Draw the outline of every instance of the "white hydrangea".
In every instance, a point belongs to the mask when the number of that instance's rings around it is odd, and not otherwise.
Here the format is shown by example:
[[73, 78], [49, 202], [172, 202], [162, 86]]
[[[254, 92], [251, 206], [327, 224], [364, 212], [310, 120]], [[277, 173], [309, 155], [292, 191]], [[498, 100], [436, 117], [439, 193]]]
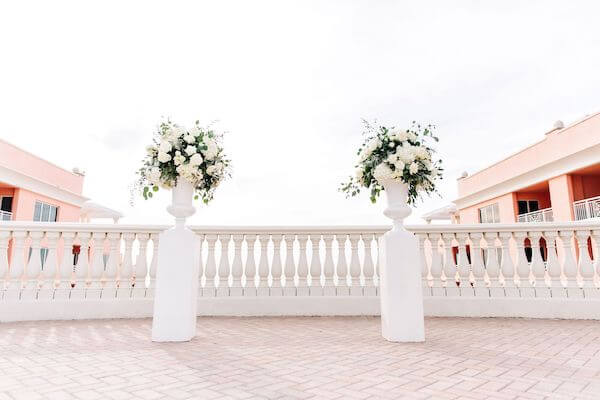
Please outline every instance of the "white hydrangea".
[[203, 157], [198, 153], [194, 153], [196, 154], [192, 155], [189, 161], [190, 165], [197, 166], [201, 165], [203, 161]]
[[196, 146], [194, 146], [188, 145], [184, 150], [187, 155], [188, 153], [188, 156], [192, 156], [192, 155], [197, 153], [197, 149]]
[[399, 160], [398, 160], [393, 163], [396, 170], [401, 172], [403, 171], [405, 167], [405, 163], [403, 161]]
[[413, 149], [413, 151], [417, 159], [424, 160], [429, 159], [430, 157], [429, 150], [428, 152], [427, 148], [420, 146], [414, 146]]
[[408, 132], [407, 132], [403, 130], [396, 130], [398, 131], [394, 131], [390, 136], [390, 139], [402, 142], [406, 141], [409, 137]]
[[213, 160], [217, 155], [219, 150], [217, 144], [214, 140], [210, 138], [206, 138], [204, 141], [207, 147], [207, 148], [204, 152], [205, 158], [209, 160]]
[[195, 137], [199, 136], [200, 135], [202, 131], [196, 126], [194, 126], [187, 132], [191, 135]]
[[176, 170], [178, 174], [189, 182], [195, 185], [200, 181], [203, 177], [202, 171], [201, 171], [195, 166], [189, 163], [185, 163], [177, 167]]
[[412, 141], [416, 141], [417, 139], [417, 135], [413, 132], [407, 132], [407, 135], [408, 139]]
[[167, 153], [168, 152], [172, 150], [172, 144], [168, 141], [164, 140], [160, 142], [159, 148], [159, 152]]
[[410, 174], [414, 174], [413, 175], [417, 173], [419, 169], [419, 164], [416, 162], [412, 162], [409, 167], [409, 170]]
[[400, 160], [406, 164], [408, 164], [412, 163], [415, 159], [415, 155], [412, 146], [402, 146], [397, 148], [396, 153], [397, 159]]
[[224, 164], [220, 162], [217, 163], [208, 167], [206, 171], [208, 175], [210, 175], [214, 177], [220, 176], [222, 173], [224, 169]]
[[146, 175], [149, 182], [155, 185], [159, 184], [160, 182], [160, 174], [161, 176], [160, 169], [157, 167], [153, 167], [148, 170], [148, 171]]
[[386, 162], [383, 162], [376, 167], [373, 175], [376, 180], [380, 183], [382, 183], [387, 180], [394, 179], [393, 177], [394, 173], [390, 167]]
[[161, 151], [158, 153], [158, 157], [157, 157], [159, 162], [164, 163], [168, 162], [171, 160], [171, 156], [167, 153]]

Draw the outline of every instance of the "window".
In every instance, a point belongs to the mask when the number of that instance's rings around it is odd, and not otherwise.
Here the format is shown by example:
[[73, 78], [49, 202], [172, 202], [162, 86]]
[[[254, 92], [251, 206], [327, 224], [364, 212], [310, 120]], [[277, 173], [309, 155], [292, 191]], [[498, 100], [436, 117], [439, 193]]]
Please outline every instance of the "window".
[[12, 212], [12, 205], [13, 197], [10, 197], [6, 196], [4, 197], [0, 197], [1, 199], [0, 206], [0, 210], [3, 211], [8, 212]]
[[58, 207], [41, 202], [36, 201], [34, 210], [34, 214], [33, 221], [42, 222], [56, 222], [57, 218]]
[[499, 206], [498, 202], [490, 205], [483, 207], [479, 209], [479, 217], [480, 223], [500, 223]]
[[518, 203], [518, 213], [519, 215], [537, 211], [539, 210], [539, 204], [537, 200], [519, 200]]

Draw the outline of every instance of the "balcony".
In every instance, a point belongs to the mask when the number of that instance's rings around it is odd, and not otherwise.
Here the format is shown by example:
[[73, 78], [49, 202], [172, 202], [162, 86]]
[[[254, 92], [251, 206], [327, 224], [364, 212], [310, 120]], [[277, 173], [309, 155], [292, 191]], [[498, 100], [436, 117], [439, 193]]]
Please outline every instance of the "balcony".
[[0, 221], [8, 221], [12, 220], [12, 212], [9, 212], [0, 210]]
[[575, 220], [583, 220], [595, 218], [600, 218], [600, 196], [584, 199], [573, 203], [573, 208], [574, 212]]
[[553, 222], [553, 215], [552, 208], [548, 208], [540, 210], [518, 215], [518, 222], [521, 223], [525, 222], [527, 223], [532, 222], [536, 223], [543, 222]]

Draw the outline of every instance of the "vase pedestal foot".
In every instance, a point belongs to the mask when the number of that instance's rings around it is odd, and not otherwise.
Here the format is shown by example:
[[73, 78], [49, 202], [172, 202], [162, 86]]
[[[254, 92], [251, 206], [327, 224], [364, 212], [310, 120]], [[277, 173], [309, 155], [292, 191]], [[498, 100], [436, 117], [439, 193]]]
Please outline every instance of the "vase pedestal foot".
[[177, 342], [190, 340], [196, 335], [196, 317], [197, 305], [199, 257], [199, 240], [193, 232], [183, 226], [179, 225], [159, 235], [159, 243], [157, 272], [152, 333], [152, 341], [159, 342]]

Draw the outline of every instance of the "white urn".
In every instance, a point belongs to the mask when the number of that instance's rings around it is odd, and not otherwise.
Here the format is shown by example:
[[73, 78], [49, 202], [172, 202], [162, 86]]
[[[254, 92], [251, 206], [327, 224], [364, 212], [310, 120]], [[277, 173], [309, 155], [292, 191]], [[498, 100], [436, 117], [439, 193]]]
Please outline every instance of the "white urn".
[[387, 201], [387, 206], [384, 211], [384, 215], [392, 220], [394, 224], [394, 230], [403, 229], [402, 224], [404, 219], [411, 214], [412, 210], [408, 205], [408, 193], [409, 187], [406, 183], [393, 180], [389, 180], [382, 183], [384, 187]]
[[167, 207], [168, 212], [175, 217], [176, 226], [181, 226], [185, 224], [186, 218], [192, 216], [196, 210], [194, 206], [193, 208], [192, 202], [194, 194], [194, 188], [192, 184], [185, 179], [178, 177], [176, 186], [172, 190], [172, 204]]

